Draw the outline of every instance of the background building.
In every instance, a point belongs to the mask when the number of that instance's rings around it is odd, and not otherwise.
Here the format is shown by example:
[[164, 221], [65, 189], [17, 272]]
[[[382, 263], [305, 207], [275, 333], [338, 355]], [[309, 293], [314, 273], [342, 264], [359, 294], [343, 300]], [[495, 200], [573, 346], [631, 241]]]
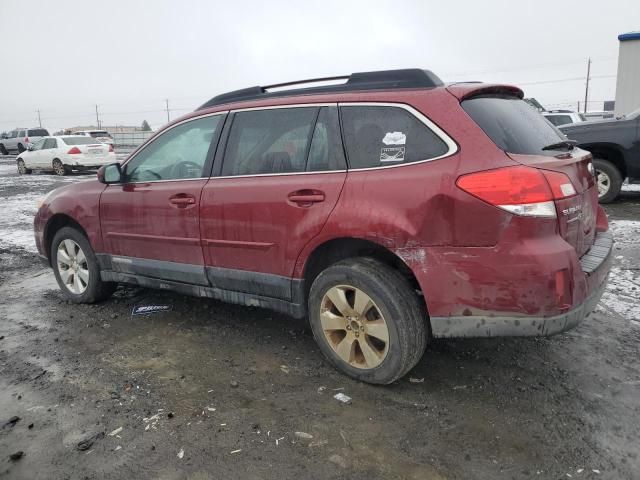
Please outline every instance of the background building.
[[615, 107], [615, 114], [620, 115], [627, 114], [636, 109], [640, 108], [640, 31], [618, 35], [619, 44], [619, 50]]

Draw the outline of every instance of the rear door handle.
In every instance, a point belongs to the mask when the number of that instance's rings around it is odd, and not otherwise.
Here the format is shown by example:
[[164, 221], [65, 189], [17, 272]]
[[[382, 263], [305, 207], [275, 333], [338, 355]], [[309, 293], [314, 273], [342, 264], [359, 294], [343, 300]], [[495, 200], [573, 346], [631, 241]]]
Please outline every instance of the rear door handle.
[[187, 194], [182, 193], [171, 196], [168, 201], [173, 205], [179, 208], [186, 208], [190, 206], [195, 205], [196, 201], [194, 196]]
[[300, 206], [310, 206], [315, 203], [319, 203], [325, 201], [325, 196], [324, 192], [317, 190], [305, 189], [292, 192], [288, 194], [288, 199], [290, 202], [298, 204]]

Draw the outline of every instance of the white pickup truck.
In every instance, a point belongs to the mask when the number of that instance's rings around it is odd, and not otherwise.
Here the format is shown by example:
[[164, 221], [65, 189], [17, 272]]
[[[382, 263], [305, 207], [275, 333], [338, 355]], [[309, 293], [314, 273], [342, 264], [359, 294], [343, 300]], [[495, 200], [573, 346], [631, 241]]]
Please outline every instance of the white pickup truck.
[[8, 133], [5, 138], [0, 139], [0, 152], [4, 155], [12, 153], [21, 153], [28, 149], [29, 145], [37, 143], [41, 138], [49, 136], [49, 133], [46, 129], [37, 127], [38, 128], [21, 128], [15, 129]]

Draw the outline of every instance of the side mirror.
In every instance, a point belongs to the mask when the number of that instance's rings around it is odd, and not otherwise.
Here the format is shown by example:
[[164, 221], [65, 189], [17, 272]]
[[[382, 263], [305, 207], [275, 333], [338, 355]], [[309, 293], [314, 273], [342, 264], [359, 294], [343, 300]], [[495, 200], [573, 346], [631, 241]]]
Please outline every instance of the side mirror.
[[115, 163], [106, 165], [99, 168], [97, 172], [98, 182], [105, 184], [109, 184], [120, 183], [122, 179], [122, 175], [121, 166], [119, 163]]
[[27, 144], [27, 150], [32, 151], [34, 150], [34, 146], [33, 144], [29, 144], [28, 146]]

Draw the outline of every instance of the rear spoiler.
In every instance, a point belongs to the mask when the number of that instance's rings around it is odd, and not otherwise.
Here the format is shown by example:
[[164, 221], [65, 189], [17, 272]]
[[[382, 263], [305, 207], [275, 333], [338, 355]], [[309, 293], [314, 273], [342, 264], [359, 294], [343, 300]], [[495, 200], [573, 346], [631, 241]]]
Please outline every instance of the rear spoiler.
[[446, 86], [446, 89], [460, 101], [466, 100], [474, 97], [488, 95], [497, 95], [513, 97], [520, 99], [524, 98], [524, 92], [518, 87], [510, 85], [475, 83], [454, 83]]

